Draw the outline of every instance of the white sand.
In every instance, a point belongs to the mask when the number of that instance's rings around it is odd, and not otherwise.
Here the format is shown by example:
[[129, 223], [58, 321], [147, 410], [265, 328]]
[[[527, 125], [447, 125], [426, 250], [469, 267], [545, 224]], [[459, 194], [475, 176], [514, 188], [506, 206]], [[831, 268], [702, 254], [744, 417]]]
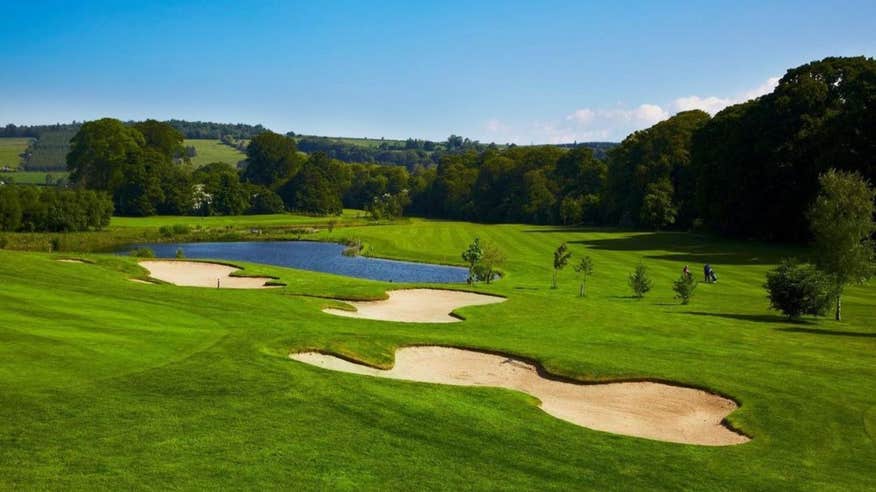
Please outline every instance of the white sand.
[[272, 279], [264, 277], [232, 277], [230, 274], [240, 269], [235, 267], [214, 263], [184, 261], [148, 260], [138, 263], [148, 270], [150, 277], [181, 286], [191, 286], [217, 288], [217, 279], [221, 288], [247, 289], [270, 288], [264, 284]]
[[460, 322], [459, 318], [449, 315], [456, 309], [468, 306], [483, 305], [504, 302], [505, 298], [468, 292], [434, 289], [405, 289], [401, 290], [388, 291], [388, 300], [372, 301], [342, 301], [354, 307], [357, 311], [348, 311], [331, 308], [324, 309], [324, 312], [340, 316], [388, 321], [445, 323]]
[[544, 379], [532, 364], [507, 357], [445, 347], [406, 347], [396, 351], [394, 368], [381, 370], [354, 363], [332, 356], [314, 352], [291, 354], [292, 359], [328, 369], [364, 375], [450, 385], [502, 387], [527, 393], [539, 399], [541, 409], [553, 416], [595, 430], [670, 442], [714, 446], [741, 444], [750, 440], [722, 425], [722, 419], [738, 407], [733, 401], [701, 390], [648, 382], [611, 383], [583, 385]]
[[130, 281], [133, 282], [142, 284], [155, 285], [151, 282], [146, 281], [139, 279], [133, 278], [129, 278]]
[[72, 263], [85, 264], [85, 262], [81, 260], [73, 259], [59, 259], [55, 261], [67, 263]]

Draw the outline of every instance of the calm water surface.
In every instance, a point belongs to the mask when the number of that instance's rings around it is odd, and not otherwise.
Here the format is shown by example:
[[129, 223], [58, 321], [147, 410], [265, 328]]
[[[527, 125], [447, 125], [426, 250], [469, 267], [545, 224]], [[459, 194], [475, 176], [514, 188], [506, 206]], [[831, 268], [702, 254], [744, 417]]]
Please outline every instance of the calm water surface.
[[178, 249], [182, 249], [187, 258], [234, 260], [273, 265], [382, 281], [444, 283], [465, 282], [467, 278], [467, 269], [459, 267], [371, 258], [358, 256], [352, 257], [342, 255], [345, 246], [339, 244], [308, 241], [291, 241], [259, 242], [248, 242], [155, 243], [135, 245], [125, 250], [129, 251], [135, 247], [147, 247], [153, 250], [158, 258], [174, 258]]

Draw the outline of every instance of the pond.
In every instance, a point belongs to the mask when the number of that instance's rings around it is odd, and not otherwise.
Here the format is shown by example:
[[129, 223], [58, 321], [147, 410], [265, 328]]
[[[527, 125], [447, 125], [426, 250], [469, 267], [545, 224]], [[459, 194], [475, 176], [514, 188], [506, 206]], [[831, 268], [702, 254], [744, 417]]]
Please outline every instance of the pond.
[[174, 258], [178, 249], [182, 249], [185, 257], [189, 258], [245, 261], [348, 276], [352, 277], [385, 281], [413, 283], [446, 283], [465, 282], [468, 275], [467, 268], [430, 264], [381, 259], [359, 256], [343, 256], [344, 246], [340, 244], [309, 241], [287, 241], [265, 242], [244, 242], [155, 243], [135, 245], [125, 248], [125, 253], [137, 247], [148, 247], [160, 258]]

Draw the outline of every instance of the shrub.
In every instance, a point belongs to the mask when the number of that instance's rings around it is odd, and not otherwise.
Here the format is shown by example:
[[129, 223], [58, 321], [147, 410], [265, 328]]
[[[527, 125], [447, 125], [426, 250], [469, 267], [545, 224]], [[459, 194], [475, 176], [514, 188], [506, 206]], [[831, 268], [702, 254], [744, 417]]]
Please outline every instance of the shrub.
[[345, 241], [346, 248], [342, 252], [343, 255], [352, 257], [357, 256], [362, 252], [363, 246], [362, 241], [358, 239], [354, 239]]
[[172, 230], [175, 235], [189, 234], [190, 230], [189, 226], [184, 224], [176, 224], [172, 226]]
[[175, 257], [178, 259], [186, 258], [184, 252], [182, 248], [178, 248], [176, 251]]
[[168, 226], [161, 226], [159, 229], [159, 234], [163, 237], [172, 237], [173, 235], [173, 230]]
[[555, 289], [558, 287], [558, 274], [560, 270], [564, 269], [572, 255], [568, 248], [567, 244], [564, 241], [555, 251], [553, 257], [553, 267], [552, 288]]
[[681, 304], [686, 305], [690, 302], [698, 283], [693, 277], [692, 275], [683, 275], [677, 280], [673, 282], [673, 289], [676, 293], [675, 299], [681, 299]]
[[575, 271], [578, 275], [580, 279], [578, 297], [585, 297], [585, 289], [587, 280], [590, 275], [592, 275], [593, 263], [589, 256], [585, 256], [580, 260], [579, 264], [574, 267]]
[[475, 271], [476, 266], [483, 255], [483, 250], [479, 238], [475, 238], [474, 240], [461, 255], [462, 259], [468, 264], [469, 274], [467, 279], [467, 283], [472, 284], [477, 278], [477, 274]]
[[143, 258], [154, 258], [155, 256], [154, 252], [150, 248], [144, 247], [138, 247], [131, 251], [130, 255], [134, 257]]
[[256, 193], [253, 194], [251, 200], [251, 206], [248, 212], [250, 214], [275, 214], [285, 212], [285, 206], [281, 197], [276, 193], [266, 188], [259, 187]]
[[500, 275], [497, 271], [504, 263], [506, 258], [503, 252], [491, 242], [482, 242], [482, 255], [474, 267], [475, 278], [479, 281], [483, 281], [489, 284]]
[[640, 298], [644, 297], [645, 293], [651, 290], [652, 286], [652, 282], [647, 272], [647, 268], [644, 264], [640, 263], [632, 274], [630, 274], [629, 280], [629, 284], [633, 291], [635, 297]]
[[786, 259], [775, 269], [767, 273], [765, 287], [770, 303], [770, 308], [781, 312], [791, 319], [798, 319], [803, 315], [822, 315], [826, 313], [832, 299], [832, 291], [830, 282], [824, 274], [811, 265], [807, 264], [801, 264], [792, 259]]

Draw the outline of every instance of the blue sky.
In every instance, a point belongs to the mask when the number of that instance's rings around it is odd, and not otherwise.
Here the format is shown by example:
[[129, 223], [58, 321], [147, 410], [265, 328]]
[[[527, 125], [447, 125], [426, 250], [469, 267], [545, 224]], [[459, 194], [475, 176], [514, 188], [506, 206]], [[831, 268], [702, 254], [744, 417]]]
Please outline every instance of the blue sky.
[[876, 55], [876, 1], [764, 2], [549, 2], [332, 2], [213, 1], [139, 2], [29, 2], [8, 0], [0, 7], [0, 123], [35, 124], [113, 116], [122, 119], [171, 118], [264, 124], [273, 130], [326, 135], [442, 139], [453, 133], [484, 141], [531, 143], [620, 139], [682, 109], [698, 107], [711, 111], [769, 90], [787, 68], [827, 56]]

